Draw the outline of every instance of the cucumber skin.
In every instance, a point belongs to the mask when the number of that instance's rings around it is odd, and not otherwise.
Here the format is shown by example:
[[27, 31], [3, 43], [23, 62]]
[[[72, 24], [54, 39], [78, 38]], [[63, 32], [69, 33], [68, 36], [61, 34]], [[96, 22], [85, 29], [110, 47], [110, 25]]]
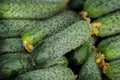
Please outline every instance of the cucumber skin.
[[113, 35], [120, 34], [120, 28], [119, 30], [120, 26], [119, 28], [120, 22], [120, 11], [119, 11], [112, 13], [103, 17], [98, 18], [96, 21], [93, 22], [98, 22], [102, 24], [103, 25], [99, 28], [98, 29], [99, 33], [98, 36], [100, 37], [104, 37]]
[[120, 35], [115, 36], [111, 37], [110, 37], [106, 39], [105, 39], [101, 42], [100, 43], [98, 46], [98, 50], [103, 54], [105, 55], [105, 59], [109, 61], [116, 60], [114, 59], [119, 59], [120, 57], [120, 52], [119, 54], [120, 50]]
[[90, 36], [91, 30], [90, 24], [84, 21], [80, 21], [76, 23], [75, 23], [69, 27], [63, 30], [56, 34], [55, 34], [49, 38], [44, 41], [43, 43], [39, 44], [39, 45], [33, 52], [31, 56], [35, 61], [37, 65], [38, 66], [43, 65], [47, 63], [47, 61], [53, 60], [58, 58], [70, 51], [78, 47], [84, 43], [84, 42], [88, 40], [89, 36]]
[[22, 54], [24, 53], [18, 53], [14, 54], [7, 54], [0, 56], [0, 77], [3, 78], [12, 78], [18, 75], [19, 74], [23, 73], [33, 68], [34, 65], [35, 67], [35, 65], [34, 61], [29, 57], [31, 56], [24, 54], [26, 53]]
[[[42, 68], [47, 68], [57, 66], [63, 66], [67, 67], [68, 65], [68, 61], [66, 57], [63, 56], [57, 59], [48, 61], [46, 64], [39, 66]], [[36, 65], [36, 67], [37, 67], [37, 66]], [[39, 68], [39, 67], [38, 66], [38, 68]]]
[[91, 50], [92, 45], [92, 41], [86, 41], [84, 44], [74, 50], [73, 51], [73, 52], [67, 55], [67, 57], [70, 63], [76, 65], [80, 65], [84, 64], [88, 57], [89, 57]]
[[16, 0], [18, 1], [12, 0], [7, 1], [9, 0], [1, 0], [0, 3], [0, 18], [15, 19], [22, 19], [20, 18], [25, 19], [45, 19], [53, 16], [61, 12], [62, 11], [62, 7], [66, 5], [67, 1], [66, 3], [64, 0], [55, 0], [57, 1], [53, 0], [33, 0], [35, 1], [31, 0]]
[[108, 70], [106, 71], [105, 75], [108, 79], [113, 80], [120, 80], [120, 60], [117, 60], [109, 62], [110, 66]]
[[98, 54], [94, 51], [91, 51], [89, 58], [87, 60], [83, 65], [80, 71], [79, 75], [78, 80], [102, 80], [102, 73], [101, 73], [99, 68], [95, 61], [96, 61], [96, 54]]
[[53, 34], [54, 34], [60, 31], [76, 22], [80, 20], [81, 19], [78, 14], [72, 11], [66, 11], [62, 13], [61, 13], [58, 15], [54, 16], [54, 17], [40, 23], [41, 24], [38, 23], [39, 26], [34, 28], [35, 29], [32, 29], [26, 32], [22, 35], [22, 38], [23, 42], [26, 41], [30, 44], [34, 45], [36, 47], [38, 44], [39, 43], [43, 40], [47, 38]]
[[74, 80], [74, 74], [73, 73], [69, 68], [65, 67], [61, 67], [55, 66], [57, 67], [53, 67], [46, 69], [40, 69], [28, 72], [24, 74], [18, 76], [15, 80]]
[[110, 1], [104, 0], [94, 0], [96, 1], [92, 0], [87, 0], [84, 6], [84, 10], [87, 12], [89, 17], [93, 18], [97, 18], [104, 15], [114, 11], [120, 9], [120, 1], [118, 0], [108, 0]]
[[41, 22], [38, 20], [39, 21], [35, 20], [17, 20], [19, 19], [15, 20], [5, 19], [6, 20], [3, 19], [1, 20], [0, 21], [0, 37], [1, 39], [8, 38], [21, 37], [22, 34], [26, 31], [30, 30], [30, 29], [35, 27], [38, 26], [40, 26], [36, 24]]
[[7, 38], [9, 39], [4, 39], [0, 41], [0, 54], [9, 53], [14, 53], [18, 52], [25, 53], [23, 52], [27, 53], [26, 52], [23, 45], [22, 40], [19, 38]]

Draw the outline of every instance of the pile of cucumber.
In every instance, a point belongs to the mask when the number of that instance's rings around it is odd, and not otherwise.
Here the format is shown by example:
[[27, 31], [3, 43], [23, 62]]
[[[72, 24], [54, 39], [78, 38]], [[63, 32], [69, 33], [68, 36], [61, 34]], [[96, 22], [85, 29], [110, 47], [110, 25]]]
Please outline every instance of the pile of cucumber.
[[0, 0], [0, 80], [120, 80], [120, 0]]

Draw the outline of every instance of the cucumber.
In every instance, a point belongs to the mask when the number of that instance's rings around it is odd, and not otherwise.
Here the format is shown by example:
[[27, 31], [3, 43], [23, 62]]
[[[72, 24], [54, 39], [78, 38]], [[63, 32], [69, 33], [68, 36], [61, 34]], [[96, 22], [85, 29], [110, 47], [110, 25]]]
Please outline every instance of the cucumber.
[[103, 17], [101, 17], [94, 21], [93, 23], [101, 23], [101, 25], [98, 29], [97, 27], [98, 30], [98, 32], [97, 36], [102, 37], [110, 36], [113, 35], [120, 34], [120, 28], [119, 30], [120, 26], [120, 11], [118, 11], [113, 13], [112, 13]]
[[66, 57], [63, 56], [59, 58], [54, 60], [55, 61], [49, 61], [45, 64], [40, 66], [42, 68], [46, 68], [56, 66], [63, 66], [67, 67], [68, 65], [68, 61]]
[[102, 80], [102, 75], [100, 70], [97, 64], [96, 63], [96, 51], [94, 51], [92, 50], [89, 57], [85, 63], [85, 65], [84, 63], [80, 71], [79, 75], [78, 80]]
[[116, 36], [110, 37], [106, 39], [105, 39], [101, 42], [100, 43], [98, 46], [98, 50], [103, 54], [105, 55], [105, 59], [109, 61], [116, 60], [114, 59], [119, 59], [120, 57], [120, 35], [118, 35]]
[[0, 78], [12, 78], [18, 75], [19, 74], [23, 73], [31, 69], [32, 69], [35, 64], [34, 61], [29, 57], [31, 56], [22, 53], [18, 53], [16, 54], [7, 54], [0, 56]]
[[120, 0], [108, 0], [110, 1], [104, 0], [88, 0], [85, 2], [84, 9], [88, 14], [88, 16], [92, 18], [96, 18], [104, 15], [114, 11], [120, 9]]
[[69, 68], [65, 67], [60, 67], [56, 66], [58, 67], [53, 67], [46, 69], [40, 69], [28, 72], [27, 72], [23, 74], [18, 76], [15, 80], [74, 80], [74, 74], [73, 73]]
[[32, 52], [34, 50], [32, 49], [30, 49], [29, 46], [33, 46], [33, 48], [34, 48], [42, 41], [53, 34], [57, 33], [55, 32], [59, 32], [59, 31], [64, 29], [65, 28], [78, 21], [81, 19], [78, 14], [72, 11], [66, 11], [58, 15], [56, 15], [56, 16], [45, 21], [39, 24], [40, 25], [39, 27], [35, 27], [35, 28], [26, 32], [22, 35], [22, 39], [25, 47], [28, 52]]
[[72, 51], [72, 53], [68, 54], [67, 53], [67, 57], [70, 63], [76, 65], [80, 65], [84, 63], [87, 59], [89, 56], [91, 50], [92, 44], [92, 42], [90, 41], [86, 41], [84, 44]]
[[39, 47], [38, 45], [37, 48], [32, 52], [31, 56], [31, 58], [32, 56], [35, 61], [38, 67], [39, 66], [46, 64], [48, 61], [52, 60], [53, 61], [58, 58], [70, 51], [78, 47], [84, 43], [86, 41], [87, 41], [91, 33], [91, 28], [89, 23], [85, 21], [81, 20], [81, 21], [75, 23], [69, 27], [55, 34], [48, 38], [40, 44], [39, 43]]
[[73, 10], [77, 11], [83, 9], [83, 6], [86, 0], [70, 0], [68, 3], [68, 7]]
[[23, 46], [22, 41], [20, 38], [7, 38], [9, 39], [4, 39], [0, 41], [0, 54], [9, 53], [13, 53], [20, 52], [23, 53], [21, 52], [26, 52]]
[[37, 23], [40, 23], [40, 21], [32, 20], [17, 20], [19, 19], [15, 20], [5, 19], [6, 20], [3, 19], [1, 20], [0, 21], [0, 38], [2, 39], [7, 38], [20, 37], [21, 37], [22, 34], [26, 31], [32, 28], [37, 27]]
[[110, 64], [110, 66], [106, 72], [105, 75], [109, 80], [120, 80], [120, 60], [114, 60], [116, 61], [112, 61], [108, 64]]
[[53, 16], [59, 13], [63, 10], [63, 7], [65, 7], [67, 2], [64, 0], [15, 0], [17, 1], [13, 0], [8, 0], [10, 1], [6, 0], [1, 0], [0, 3], [0, 18], [4, 18], [15, 19], [19, 19], [17, 18], [22, 19], [45, 19]]

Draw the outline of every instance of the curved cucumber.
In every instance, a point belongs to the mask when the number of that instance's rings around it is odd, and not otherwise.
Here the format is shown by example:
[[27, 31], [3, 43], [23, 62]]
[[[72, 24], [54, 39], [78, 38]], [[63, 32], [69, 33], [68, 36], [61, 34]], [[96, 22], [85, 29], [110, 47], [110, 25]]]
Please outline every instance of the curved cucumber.
[[116, 35], [118, 36], [111, 37], [106, 39], [101, 42], [100, 43], [98, 46], [98, 50], [103, 54], [105, 55], [105, 59], [109, 61], [120, 58], [120, 35]]
[[106, 72], [105, 74], [108, 79], [111, 80], [119, 80], [120, 78], [120, 60], [117, 60], [113, 61], [109, 63], [110, 65], [110, 66]]
[[4, 20], [0, 20], [0, 38], [3, 38], [1, 39], [5, 38], [18, 37], [19, 37], [26, 31], [27, 31], [32, 28], [39, 26], [39, 25], [36, 24], [41, 22], [40, 21], [32, 20], [12, 20], [8, 19], [10, 20], [6, 19]]
[[7, 54], [0, 56], [0, 77], [3, 78], [12, 78], [18, 75], [19, 74], [20, 74], [29, 70], [32, 69], [35, 64], [33, 60], [29, 57], [29, 55], [18, 53], [16, 54]]
[[88, 13], [89, 17], [94, 18], [96, 18], [106, 14], [110, 12], [112, 12], [116, 10], [120, 9], [120, 0], [108, 0], [110, 1], [104, 0], [87, 0], [84, 6], [84, 10]]
[[56, 16], [45, 21], [39, 24], [40, 25], [39, 27], [35, 27], [35, 28], [24, 33], [22, 37], [23, 43], [25, 43], [25, 48], [30, 52], [32, 52], [33, 48], [32, 50], [30, 49], [29, 51], [29, 45], [33, 45], [31, 46], [35, 47], [42, 41], [46, 38], [53, 34], [54, 34], [59, 31], [62, 30], [67, 27], [76, 22], [80, 20], [80, 18], [78, 14], [72, 11], [66, 11], [58, 15], [56, 15]]
[[33, 57], [38, 67], [39, 66], [44, 65], [47, 61], [54, 60], [60, 57], [70, 51], [78, 47], [84, 43], [84, 42], [88, 40], [89, 37], [91, 32], [91, 28], [89, 23], [85, 21], [80, 21], [76, 23], [75, 23], [69, 27], [53, 35], [49, 38], [48, 38], [40, 44], [39, 45], [33, 52], [31, 56]]
[[52, 68], [44, 69], [40, 69], [28, 72], [24, 74], [18, 76], [15, 80], [74, 80], [74, 74], [73, 73], [69, 68], [65, 67], [50, 67]]
[[110, 35], [120, 34], [120, 11], [118, 11], [113, 13], [112, 13], [106, 16], [98, 18], [95, 22], [94, 20], [95, 24], [97, 22], [102, 24], [103, 25], [99, 28], [98, 29], [98, 35], [97, 36], [101, 37], [112, 36]]
[[23, 46], [22, 41], [20, 38], [10, 38], [8, 39], [4, 39], [0, 41], [0, 54], [7, 53], [11, 53], [22, 52], [26, 52]]
[[31, 19], [35, 18], [39, 19], [43, 19], [51, 17], [58, 13], [60, 13], [63, 9], [64, 5], [65, 7], [67, 2], [64, 0], [15, 0], [17, 1], [13, 0], [8, 0], [10, 1], [6, 0], [1, 0], [0, 3], [0, 18], [10, 18], [8, 19], [12, 18], [10, 19], [16, 18], [20, 18], [27, 19], [25, 18]]
[[74, 50], [73, 53], [68, 54], [68, 57], [67, 55], [69, 62], [70, 60], [71, 64], [80, 65], [84, 63], [87, 59], [89, 56], [91, 50], [92, 44], [92, 42], [90, 41], [86, 41], [84, 44]]
[[102, 80], [102, 75], [98, 66], [95, 61], [96, 61], [96, 54], [98, 54], [94, 51], [91, 51], [91, 53], [89, 57], [85, 63], [85, 65], [84, 63], [79, 74], [79, 76], [78, 80]]

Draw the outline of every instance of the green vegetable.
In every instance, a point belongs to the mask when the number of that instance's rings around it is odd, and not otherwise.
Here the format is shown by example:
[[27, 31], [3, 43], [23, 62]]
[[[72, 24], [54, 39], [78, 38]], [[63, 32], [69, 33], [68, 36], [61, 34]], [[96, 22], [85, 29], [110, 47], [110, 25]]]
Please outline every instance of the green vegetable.
[[18, 75], [19, 74], [23, 73], [33, 68], [34, 64], [35, 64], [31, 58], [30, 59], [29, 55], [18, 53], [16, 54], [7, 54], [0, 56], [0, 78], [12, 78]]
[[32, 28], [39, 26], [37, 23], [40, 23], [40, 21], [32, 20], [13, 20], [7, 19], [3, 20], [4, 19], [0, 20], [0, 38], [3, 38], [1, 39], [5, 38], [9, 38], [13, 37], [11, 38], [15, 37], [19, 37], [26, 31], [27, 31]]
[[118, 34], [120, 33], [120, 11], [119, 11], [112, 13], [103, 17], [101, 17], [94, 21], [93, 23], [99, 23], [102, 25], [98, 28], [96, 29], [98, 29], [98, 33], [97, 36], [102, 37], [104, 37]]
[[114, 11], [120, 9], [120, 0], [108, 0], [110, 1], [106, 0], [87, 0], [84, 6], [84, 10], [88, 13], [88, 16], [92, 18], [96, 18], [102, 16], [106, 14]]
[[85, 65], [84, 63], [79, 74], [79, 76], [78, 80], [102, 80], [102, 76], [99, 68], [97, 64], [96, 63], [96, 52], [95, 51], [91, 51], [91, 53], [89, 57], [85, 63]]
[[84, 63], [87, 59], [89, 56], [91, 50], [92, 44], [92, 42], [90, 41], [86, 41], [84, 44], [74, 50], [72, 53], [68, 54], [68, 60], [72, 63], [70, 64], [80, 65]]
[[60, 67], [56, 66], [58, 67], [53, 67], [46, 69], [40, 69], [28, 72], [27, 72], [23, 74], [18, 76], [15, 80], [74, 80], [74, 74], [73, 73], [69, 68], [65, 67]]
[[55, 34], [49, 38], [48, 38], [36, 48], [33, 52], [31, 56], [33, 57], [38, 67], [39, 66], [44, 65], [46, 62], [51, 60], [53, 61], [58, 58], [70, 51], [78, 47], [84, 43], [84, 42], [88, 40], [89, 37], [91, 32], [91, 28], [89, 23], [85, 21], [81, 21], [74, 23], [74, 24], [67, 28], [59, 32], [60, 33]]
[[0, 54], [7, 53], [11, 53], [22, 52], [26, 52], [24, 49], [22, 42], [23, 41], [19, 38], [7, 38], [9, 39], [4, 39], [0, 41]]
[[98, 46], [98, 50], [103, 54], [105, 55], [105, 59], [109, 61], [120, 58], [120, 35], [115, 36], [111, 37], [110, 37], [106, 39], [105, 39], [101, 42], [100, 43]]
[[[56, 15], [56, 16], [45, 21], [39, 24], [40, 25], [39, 27], [35, 27], [35, 28], [24, 33], [22, 37], [23, 42], [25, 47], [28, 52], [32, 52], [35, 47], [45, 39], [52, 35], [52, 34], [56, 34], [55, 33], [60, 31], [74, 23], [80, 20], [80, 18], [78, 14], [72, 11], [66, 11], [58, 15]], [[34, 47], [31, 49], [31, 46]]]
[[120, 60], [116, 60], [114, 61], [113, 61], [109, 63], [110, 65], [110, 66], [106, 72], [105, 74], [108, 79], [111, 80], [119, 80], [120, 78], [120, 73], [119, 75], [120, 71]]
[[4, 18], [15, 19], [19, 19], [17, 18], [22, 19], [20, 18], [24, 19], [28, 18], [26, 19], [35, 19], [35, 18], [39, 19], [43, 19], [51, 17], [59, 13], [63, 10], [63, 7], [65, 7], [67, 2], [64, 0], [33, 0], [35, 1], [31, 0], [15, 0], [17, 1], [13, 0], [8, 0], [10, 1], [6, 0], [1, 0], [0, 3], [0, 18]]

